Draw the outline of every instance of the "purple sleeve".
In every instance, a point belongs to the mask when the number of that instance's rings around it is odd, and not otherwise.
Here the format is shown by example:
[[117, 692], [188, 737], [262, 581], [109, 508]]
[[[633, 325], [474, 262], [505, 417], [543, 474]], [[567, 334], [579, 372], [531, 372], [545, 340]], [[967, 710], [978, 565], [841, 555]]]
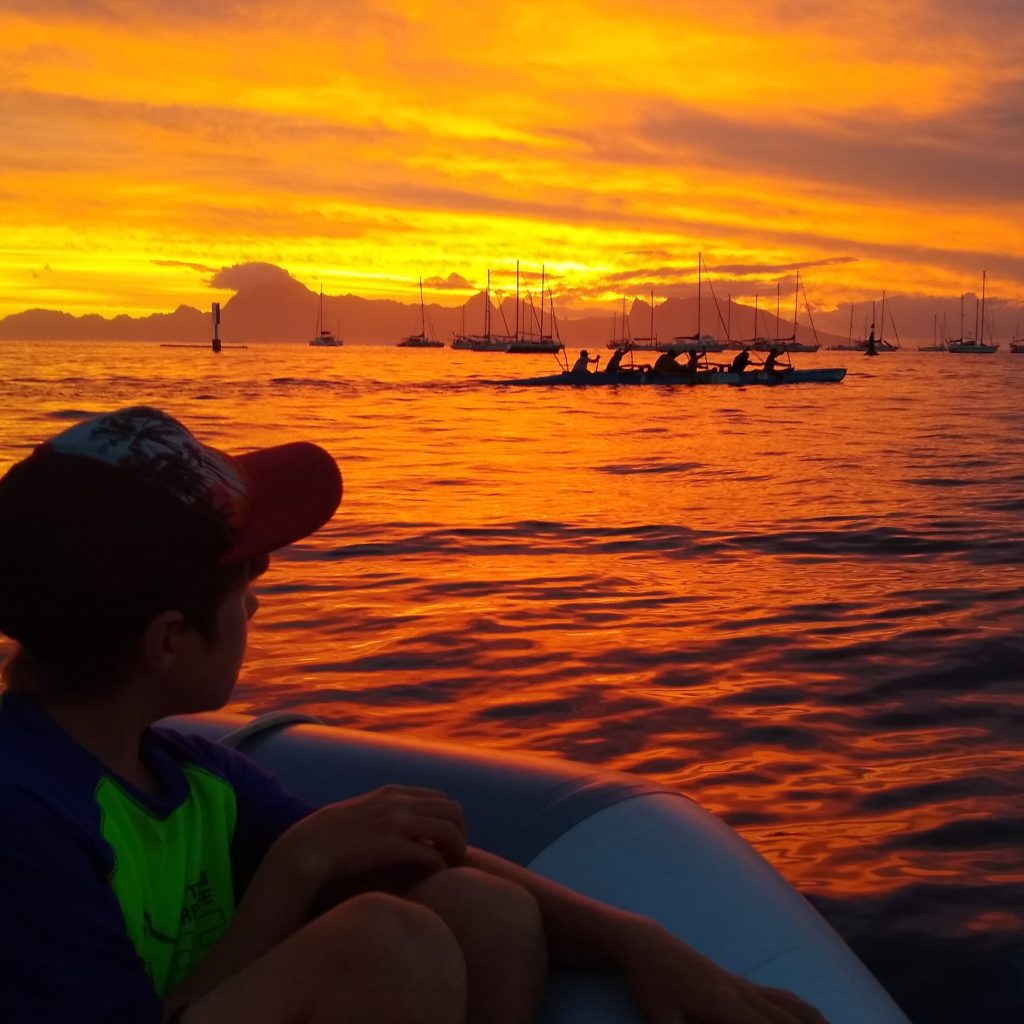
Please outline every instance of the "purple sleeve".
[[126, 933], [120, 908], [106, 878], [111, 866], [103, 862], [103, 852], [86, 838], [87, 830], [16, 786], [0, 786], [0, 1021], [9, 1024], [160, 1024], [163, 1009], [143, 964]]

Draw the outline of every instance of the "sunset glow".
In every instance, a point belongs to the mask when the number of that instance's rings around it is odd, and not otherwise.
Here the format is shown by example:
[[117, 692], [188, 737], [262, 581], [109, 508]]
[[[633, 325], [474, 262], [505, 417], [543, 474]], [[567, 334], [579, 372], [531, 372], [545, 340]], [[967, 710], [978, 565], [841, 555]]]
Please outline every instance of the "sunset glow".
[[871, 0], [795, 13], [789, 4], [727, 0], [712, 6], [644, 0], [625, 9], [600, 0], [557, 0], [496, 12], [487, 5], [448, 9], [420, 2], [348, 3], [332, 11], [298, 0], [290, 5], [99, 0], [84, 4], [14, 0], [0, 6], [0, 108], [5, 126], [0, 190], [0, 316], [36, 307], [86, 313], [139, 315], [228, 297], [210, 281], [221, 268], [254, 261], [276, 264], [313, 289], [416, 301], [417, 280], [459, 275], [469, 287], [433, 289], [428, 300], [456, 306], [484, 285], [488, 268], [546, 265], [563, 309], [614, 308], [624, 294], [684, 294], [693, 287], [697, 251], [737, 301], [772, 292], [798, 269], [823, 311], [889, 292], [925, 309], [978, 287], [982, 270], [1006, 332], [1024, 301], [1023, 74], [1024, 9], [984, 0], [966, 18], [947, 0], [891, 5]]

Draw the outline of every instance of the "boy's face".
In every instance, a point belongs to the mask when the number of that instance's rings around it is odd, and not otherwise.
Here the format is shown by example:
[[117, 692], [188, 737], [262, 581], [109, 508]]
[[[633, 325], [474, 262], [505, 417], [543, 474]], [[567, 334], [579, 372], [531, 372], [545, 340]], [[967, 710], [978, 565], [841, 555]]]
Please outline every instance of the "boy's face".
[[180, 713], [190, 713], [220, 709], [227, 701], [235, 685], [245, 652], [248, 622], [258, 607], [258, 600], [248, 582], [227, 595], [218, 610], [215, 631], [208, 640], [197, 629], [190, 628], [184, 657], [180, 666], [181, 687], [179, 694], [188, 707], [182, 707]]

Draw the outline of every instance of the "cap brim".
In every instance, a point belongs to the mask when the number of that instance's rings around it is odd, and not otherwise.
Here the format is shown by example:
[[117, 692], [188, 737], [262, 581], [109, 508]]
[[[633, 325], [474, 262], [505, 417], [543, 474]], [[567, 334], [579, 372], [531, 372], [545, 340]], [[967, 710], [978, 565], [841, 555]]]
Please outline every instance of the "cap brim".
[[296, 442], [229, 457], [245, 476], [249, 500], [248, 515], [235, 542], [220, 561], [227, 564], [269, 553], [310, 535], [330, 519], [340, 503], [343, 489], [341, 473], [333, 457], [317, 445], [305, 442]]

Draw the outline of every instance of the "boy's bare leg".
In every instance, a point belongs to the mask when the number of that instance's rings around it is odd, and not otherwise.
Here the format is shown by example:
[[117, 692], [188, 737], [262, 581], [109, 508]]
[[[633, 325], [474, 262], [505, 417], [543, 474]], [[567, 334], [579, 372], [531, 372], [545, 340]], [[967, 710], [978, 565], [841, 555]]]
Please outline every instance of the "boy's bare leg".
[[182, 1024], [423, 1024], [463, 1024], [466, 1018], [466, 971], [460, 947], [446, 923], [426, 907], [378, 892], [356, 896], [327, 912], [194, 1003], [185, 1012]]
[[540, 912], [533, 897], [516, 884], [473, 868], [455, 868], [432, 875], [411, 889], [407, 897], [434, 911], [449, 927], [461, 946], [468, 977], [468, 1001], [467, 1024], [529, 1024], [538, 1020], [545, 989], [548, 970], [547, 952]]

